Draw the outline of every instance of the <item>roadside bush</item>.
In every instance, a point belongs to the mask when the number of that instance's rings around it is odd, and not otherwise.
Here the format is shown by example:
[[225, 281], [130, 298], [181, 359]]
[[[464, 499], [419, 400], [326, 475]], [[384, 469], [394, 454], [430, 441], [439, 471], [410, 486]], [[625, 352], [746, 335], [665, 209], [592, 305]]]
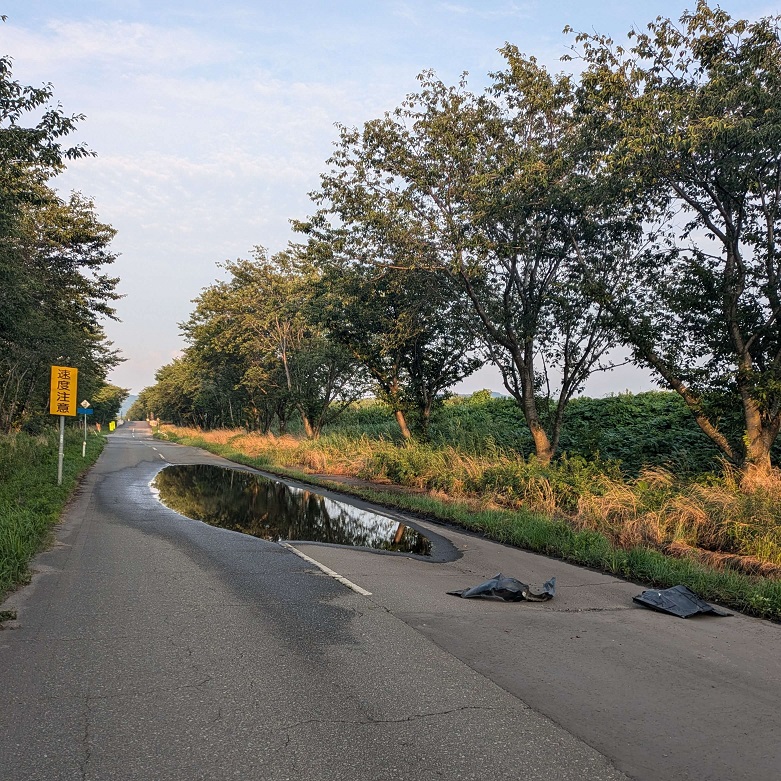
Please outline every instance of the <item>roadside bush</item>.
[[[623, 394], [597, 399], [583, 397], [572, 400], [566, 410], [560, 445], [561, 453], [602, 462], [618, 462], [624, 475], [636, 477], [644, 466], [662, 466], [682, 475], [694, 475], [719, 469], [719, 453], [694, 422], [684, 403], [677, 394], [665, 390], [636, 394]], [[455, 448], [462, 453], [478, 456], [492, 456], [502, 451], [527, 459], [534, 453], [533, 442], [517, 403], [509, 397], [494, 397], [487, 389], [465, 397], [450, 397], [432, 416], [429, 444]], [[402, 441], [399, 429], [389, 408], [378, 401], [364, 400], [345, 412], [326, 432], [351, 437], [381, 438], [394, 442]]]
[[553, 514], [569, 514], [576, 511], [581, 497], [585, 494], [600, 493], [606, 480], [620, 480], [620, 472], [616, 464], [599, 460], [588, 461], [581, 457], [563, 457], [548, 465], [541, 465], [534, 456], [527, 459], [503, 457], [485, 469], [467, 486], [470, 491], [488, 495], [500, 505], [511, 507], [526, 506], [536, 510]]
[[685, 404], [676, 393], [664, 391], [652, 391], [638, 394], [624, 394], [598, 399], [576, 398], [567, 406], [561, 440], [561, 449], [572, 455], [579, 455], [589, 460], [598, 454], [602, 459], [620, 461], [622, 471], [629, 476], [637, 476], [644, 467], [662, 466], [681, 474], [696, 474], [717, 469], [719, 465], [719, 452], [696, 424]]

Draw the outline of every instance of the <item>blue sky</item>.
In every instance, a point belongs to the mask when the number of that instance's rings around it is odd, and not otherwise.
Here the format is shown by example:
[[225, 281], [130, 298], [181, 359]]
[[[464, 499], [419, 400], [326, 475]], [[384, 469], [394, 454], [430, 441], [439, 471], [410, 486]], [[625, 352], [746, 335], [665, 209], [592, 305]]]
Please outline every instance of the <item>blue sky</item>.
[[[622, 39], [631, 26], [643, 27], [657, 15], [677, 18], [692, 2], [556, 2], [354, 0], [253, 2], [242, 0], [173, 2], [146, 0], [0, 0], [0, 11], [9, 18], [0, 28], [0, 53], [14, 58], [14, 77], [27, 84], [51, 83], [66, 112], [86, 114], [78, 135], [98, 154], [94, 159], [75, 161], [54, 184], [65, 193], [75, 189], [94, 198], [99, 216], [119, 230], [114, 246], [121, 255], [112, 272], [120, 277], [119, 323], [106, 323], [106, 332], [127, 359], [109, 378], [135, 393], [154, 382], [154, 372], [184, 347], [176, 324], [187, 319], [197, 294], [221, 275], [216, 263], [248, 255], [255, 244], [279, 251], [293, 238], [288, 220], [304, 217], [312, 210], [307, 193], [315, 189], [336, 136], [335, 123], [358, 125], [395, 107], [416, 85], [416, 74], [429, 67], [448, 83], [467, 70], [471, 87], [478, 90], [488, 83], [488, 73], [503, 68], [498, 49], [508, 40], [556, 71], [570, 66], [559, 61], [573, 40], [561, 33], [565, 25]], [[627, 368], [592, 379], [586, 391], [591, 395], [650, 388], [653, 383], [641, 372]], [[753, 18], [781, 12], [777, 4], [736, 0], [720, 4], [735, 17]], [[486, 368], [457, 389], [501, 388], [497, 374]]]

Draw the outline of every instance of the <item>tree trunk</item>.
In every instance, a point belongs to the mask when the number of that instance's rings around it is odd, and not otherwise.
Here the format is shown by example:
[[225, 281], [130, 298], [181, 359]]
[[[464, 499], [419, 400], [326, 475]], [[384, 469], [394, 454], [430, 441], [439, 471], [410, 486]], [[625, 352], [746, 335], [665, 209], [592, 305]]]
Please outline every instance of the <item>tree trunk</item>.
[[745, 389], [741, 389], [744, 411], [744, 417], [746, 426], [745, 437], [745, 463], [765, 472], [769, 472], [771, 468], [771, 462], [770, 451], [778, 433], [778, 416], [768, 425], [764, 424], [761, 413], [755, 399], [751, 397]]
[[[554, 452], [549, 438], [539, 419], [534, 392], [534, 344], [531, 340], [521, 343], [512, 329], [502, 332], [494, 326], [481, 303], [461, 262], [458, 273], [460, 279], [477, 315], [485, 327], [489, 342], [494, 341], [497, 347], [510, 353], [517, 376], [511, 381], [503, 369], [504, 385], [520, 406], [534, 442], [536, 455], [541, 464], [548, 464], [552, 459]], [[520, 377], [520, 389], [517, 381]]]
[[766, 438], [761, 431], [757, 436], [747, 431], [746, 464], [751, 465], [764, 472], [770, 472], [772, 467], [770, 453], [770, 447], [767, 445]]
[[308, 416], [303, 410], [299, 410], [304, 428], [306, 437], [311, 440], [317, 438], [317, 434]]
[[542, 465], [548, 465], [552, 460], [554, 452], [550, 439], [539, 418], [537, 403], [534, 393], [534, 352], [532, 343], [528, 341], [524, 348], [525, 354], [522, 361], [516, 350], [513, 356], [521, 378], [521, 388], [522, 394], [521, 405], [524, 416], [531, 433], [535, 447], [535, 453], [538, 460]]
[[421, 432], [424, 440], [428, 441], [431, 416], [431, 411], [433, 403], [433, 397], [429, 397], [424, 405], [420, 408], [420, 420]]
[[397, 409], [394, 414], [403, 436], [405, 440], [410, 440], [412, 436], [407, 424], [403, 411], [399, 409]]
[[545, 429], [536, 417], [536, 411], [533, 419], [527, 415], [527, 421], [535, 446], [535, 453], [538, 460], [542, 465], [548, 465], [551, 461], [553, 457], [553, 449]]

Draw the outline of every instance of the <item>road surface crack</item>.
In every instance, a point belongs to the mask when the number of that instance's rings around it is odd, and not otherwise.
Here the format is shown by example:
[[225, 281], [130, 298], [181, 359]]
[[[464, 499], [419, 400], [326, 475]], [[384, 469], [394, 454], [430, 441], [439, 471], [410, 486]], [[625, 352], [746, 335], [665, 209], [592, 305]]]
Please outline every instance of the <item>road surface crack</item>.
[[[136, 697], [143, 697], [151, 695], [166, 694], [192, 689], [201, 688], [214, 680], [213, 676], [207, 676], [199, 680], [174, 686], [154, 686], [146, 688], [132, 688], [121, 691], [116, 691], [107, 693], [90, 695], [89, 699], [90, 707], [93, 702], [102, 701], [118, 700]], [[55, 702], [61, 699], [66, 699], [63, 697], [51, 697], [46, 700]]]
[[628, 610], [635, 610], [634, 606], [619, 606], [617, 607], [612, 607], [602, 608], [598, 607], [582, 608], [552, 608], [546, 607], [542, 609], [546, 612], [576, 613], [597, 612], [618, 612]]
[[436, 718], [469, 711], [497, 711], [499, 708], [483, 706], [462, 706], [457, 708], [411, 715], [402, 718], [388, 719], [370, 717], [352, 720], [346, 719], [310, 719], [285, 725], [281, 728], [286, 732], [302, 727], [314, 725], [357, 725], [361, 726], [410, 723], [426, 719]]

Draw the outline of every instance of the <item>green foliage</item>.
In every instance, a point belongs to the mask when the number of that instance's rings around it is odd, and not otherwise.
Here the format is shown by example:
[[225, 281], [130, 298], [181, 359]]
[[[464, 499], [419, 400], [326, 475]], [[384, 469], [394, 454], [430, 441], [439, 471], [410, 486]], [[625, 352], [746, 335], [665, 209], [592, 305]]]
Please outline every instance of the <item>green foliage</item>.
[[56, 522], [79, 477], [97, 458], [106, 442], [104, 437], [93, 435], [88, 436], [86, 458], [81, 459], [82, 435], [78, 428], [69, 426], [66, 430], [65, 457], [63, 467], [63, 485], [57, 486], [57, 468], [59, 432], [50, 427], [34, 437], [21, 433], [0, 436], [0, 596], [27, 577], [27, 566], [30, 559], [47, 542], [53, 526]]
[[[616, 463], [624, 475], [635, 476], [646, 466], [664, 466], [684, 476], [710, 472], [719, 467], [719, 452], [694, 422], [684, 403], [677, 394], [667, 391], [655, 391], [636, 394], [624, 394], [597, 399], [582, 397], [572, 400], [566, 408], [561, 438], [563, 454], [601, 463], [610, 475]], [[432, 419], [430, 438], [432, 445], [453, 447], [466, 454], [477, 456], [504, 454], [527, 458], [534, 452], [533, 443], [520, 410], [512, 398], [494, 397], [486, 389], [465, 397], [451, 397]], [[325, 431], [347, 435], [398, 440], [398, 433], [389, 408], [385, 405], [367, 400], [349, 409], [342, 418]]]
[[180, 425], [195, 424], [200, 422], [194, 418], [194, 406], [193, 401], [199, 385], [199, 378], [192, 363], [178, 357], [169, 364], [162, 367], [155, 374], [156, 384], [141, 391], [129, 413], [136, 419], [161, 419], [173, 421]]
[[[441, 286], [452, 289], [451, 330], [458, 322], [455, 312], [462, 312], [485, 357], [500, 368], [507, 388], [522, 409], [539, 458], [549, 460], [557, 450], [562, 411], [609, 348], [612, 337], [604, 308], [590, 299], [578, 253], [606, 261], [598, 272], [593, 265], [587, 272], [613, 286], [619, 269], [611, 250], [615, 232], [631, 230], [622, 216], [623, 207], [607, 188], [594, 195], [581, 171], [586, 170], [589, 144], [581, 142], [573, 114], [574, 90], [570, 77], [549, 74], [541, 65], [509, 46], [504, 51], [509, 69], [495, 76], [492, 88], [481, 97], [468, 92], [464, 80], [450, 88], [428, 71], [420, 76], [421, 88], [383, 118], [368, 122], [360, 129], [343, 128], [315, 201], [321, 208], [313, 224], [333, 222], [340, 226], [332, 243], [376, 269], [402, 268], [411, 279], [428, 276], [427, 291], [432, 298]], [[556, 390], [547, 368], [554, 367], [561, 379]], [[384, 400], [395, 406], [392, 395], [385, 391]], [[547, 396], [539, 410], [538, 398], [543, 391]]]
[[385, 447], [373, 448], [371, 456], [358, 476], [373, 479], [387, 480], [395, 484], [458, 493], [464, 477], [462, 471], [454, 461], [450, 451], [423, 443], [407, 442], [401, 446], [393, 446], [389, 444]]
[[567, 407], [561, 443], [564, 452], [588, 458], [598, 455], [605, 459], [618, 461], [625, 474], [636, 476], [644, 466], [663, 466], [681, 474], [693, 474], [715, 470], [718, 465], [719, 451], [694, 422], [685, 404], [678, 394], [657, 391], [637, 394], [624, 394], [598, 399], [582, 398], [574, 399]]
[[314, 219], [296, 226], [310, 237], [309, 254], [322, 273], [318, 288], [316, 316], [331, 338], [344, 346], [367, 371], [376, 397], [389, 405], [396, 415], [402, 435], [408, 439], [411, 435], [408, 423], [423, 437], [428, 436], [431, 415], [446, 390], [476, 370], [484, 362], [475, 354], [478, 345], [473, 326], [473, 317], [449, 274], [412, 267], [402, 268], [385, 260], [385, 247], [364, 231], [332, 226], [333, 216], [346, 207], [342, 199], [347, 194], [324, 176], [324, 190], [315, 197], [322, 208]]
[[[599, 34], [578, 34], [575, 43], [584, 68], [577, 77], [552, 73], [509, 43], [502, 49], [505, 65], [482, 95], [470, 93], [465, 78], [449, 86], [428, 71], [420, 75], [420, 88], [394, 109], [358, 128], [342, 127], [314, 200], [317, 213], [296, 225], [310, 241], [270, 257], [259, 247], [254, 260], [226, 264], [232, 279], [204, 291], [184, 332], [191, 343], [182, 366], [172, 367], [160, 381], [182, 380], [149, 392], [166, 398], [171, 419], [209, 427], [239, 423], [266, 431], [274, 420], [283, 431], [293, 407], [310, 437], [348, 408], [345, 376], [366, 369], [376, 394], [395, 412], [404, 436], [410, 436], [404, 415], [414, 408], [422, 437], [479, 453], [509, 448], [545, 463], [561, 453], [618, 460], [629, 474], [656, 463], [689, 473], [711, 467], [714, 453], [667, 396], [658, 413], [653, 400], [609, 406], [575, 398], [618, 340], [680, 396], [702, 432], [728, 460], [770, 467], [772, 447], [781, 429], [781, 204], [781, 16], [739, 21], [702, 0], [678, 22], [660, 16], [622, 46]], [[476, 334], [482, 358], [497, 366], [526, 423], [517, 426], [517, 413], [472, 401], [453, 414], [437, 409], [450, 385], [471, 368]]]
[[585, 494], [598, 492], [600, 479], [605, 476], [620, 480], [620, 473], [615, 463], [606, 463], [597, 459], [588, 461], [578, 456], [569, 458], [565, 455], [553, 462], [546, 464], [541, 463], [532, 455], [528, 460], [520, 459], [500, 462], [485, 469], [466, 485], [468, 490], [493, 496], [503, 504], [514, 506], [529, 504], [541, 505], [546, 503], [546, 494], [550, 493], [550, 504], [553, 511], [573, 513], [577, 510], [580, 498]]
[[[391, 407], [405, 436], [411, 408], [424, 436], [475, 452], [509, 448], [546, 462], [560, 453], [618, 459], [629, 473], [657, 463], [690, 473], [710, 466], [713, 451], [668, 398], [663, 413], [638, 402], [625, 422], [621, 403], [612, 409], [576, 399], [588, 376], [603, 365], [608, 350], [620, 341], [683, 400], [700, 429], [729, 460], [771, 467], [771, 450], [781, 428], [781, 190], [781, 16], [739, 21], [701, 0], [677, 22], [659, 17], [623, 45], [595, 33], [575, 36], [583, 68], [577, 77], [552, 73], [509, 43], [501, 50], [506, 64], [480, 96], [469, 91], [465, 78], [449, 86], [428, 71], [420, 75], [420, 88], [393, 110], [359, 128], [343, 127], [315, 194], [316, 215], [295, 225], [310, 238], [307, 246], [226, 265], [233, 279], [204, 291], [184, 332], [191, 342], [184, 362], [166, 375], [183, 381], [170, 419], [210, 427], [238, 423], [267, 431], [275, 420], [282, 431], [294, 406], [308, 435], [313, 436], [347, 405], [327, 391], [341, 346], [369, 373], [376, 395]], [[513, 414], [473, 402], [451, 415], [437, 410], [448, 387], [469, 369], [476, 334], [482, 358], [497, 366], [525, 421], [525, 429]], [[162, 388], [151, 392], [174, 402], [178, 395]]]
[[453, 397], [447, 400], [432, 423], [431, 441], [442, 444], [446, 443], [475, 455], [491, 454], [500, 451], [512, 451], [525, 457], [534, 451], [534, 445], [523, 415], [515, 400], [508, 397], [493, 398], [488, 390], [475, 392], [470, 397]]
[[106, 383], [95, 392], [89, 400], [94, 410], [92, 423], [98, 423], [105, 424], [117, 418], [123, 403], [129, 394], [128, 390], [112, 384]]
[[358, 439], [364, 436], [374, 440], [384, 439], [393, 442], [401, 441], [401, 434], [390, 407], [385, 403], [372, 399], [365, 399], [354, 403], [342, 414], [338, 420], [326, 427], [326, 434], [335, 433], [353, 439]]
[[115, 316], [111, 303], [118, 298], [115, 288], [118, 280], [105, 274], [103, 269], [116, 258], [109, 246], [116, 231], [98, 220], [92, 201], [76, 192], [62, 200], [47, 182], [64, 168], [65, 161], [90, 154], [83, 146], [63, 147], [62, 138], [73, 131], [81, 116], [66, 116], [54, 101], [51, 87], [25, 87], [12, 79], [10, 59], [0, 57], [0, 433], [18, 429], [37, 430], [47, 424], [50, 365], [69, 365], [79, 368], [79, 396], [90, 396], [102, 385], [109, 370], [120, 361], [101, 328], [102, 318]]
[[[685, 399], [693, 414], [723, 454], [732, 461], [770, 467], [770, 450], [781, 428], [781, 260], [777, 238], [781, 229], [781, 40], [779, 15], [749, 21], [732, 19], [726, 11], [700, 0], [693, 12], [685, 12], [679, 22], [660, 17], [648, 25], [647, 32], [632, 32], [629, 46], [618, 46], [607, 37], [584, 33], [576, 36], [585, 67], [579, 86], [579, 119], [601, 142], [600, 165], [618, 183], [635, 192], [639, 220], [646, 226], [646, 246], [628, 258], [630, 270], [625, 287], [610, 289], [603, 286], [598, 295], [613, 316], [622, 340], [633, 348], [637, 362], [651, 368]], [[738, 431], [722, 427], [724, 406], [743, 417]]]
[[264, 248], [256, 246], [254, 259], [225, 263], [230, 278], [206, 288], [196, 300], [196, 310], [181, 328], [189, 344], [184, 356], [158, 372], [156, 385], [142, 391], [136, 415], [142, 410], [168, 421], [211, 428], [242, 424], [248, 428], [268, 431], [274, 419], [283, 431], [293, 410], [297, 411], [308, 437], [316, 438], [324, 425], [338, 417], [352, 402], [361, 396], [366, 385], [363, 373], [345, 349], [331, 338], [317, 314], [319, 305], [316, 292], [320, 276], [300, 247], [291, 246], [288, 251], [269, 257]]

